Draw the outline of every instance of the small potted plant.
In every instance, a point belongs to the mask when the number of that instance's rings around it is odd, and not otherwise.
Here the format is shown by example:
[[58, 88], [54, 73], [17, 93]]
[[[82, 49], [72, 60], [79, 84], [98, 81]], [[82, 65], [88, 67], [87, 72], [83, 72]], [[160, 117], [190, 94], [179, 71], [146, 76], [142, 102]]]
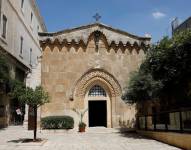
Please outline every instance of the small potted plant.
[[88, 109], [87, 109], [83, 111], [82, 112], [76, 109], [73, 109], [74, 112], [76, 112], [76, 115], [77, 113], [80, 118], [79, 127], [79, 132], [85, 132], [86, 125], [83, 121], [83, 118], [85, 114]]
[[84, 122], [80, 122], [79, 125], [79, 132], [85, 132], [86, 124]]

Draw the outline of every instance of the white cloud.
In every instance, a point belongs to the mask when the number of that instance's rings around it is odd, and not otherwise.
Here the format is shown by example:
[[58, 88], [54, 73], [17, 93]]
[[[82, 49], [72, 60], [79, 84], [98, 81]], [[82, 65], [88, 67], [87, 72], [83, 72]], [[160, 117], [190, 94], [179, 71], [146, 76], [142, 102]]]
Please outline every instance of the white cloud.
[[152, 15], [155, 19], [160, 19], [165, 17], [167, 15], [161, 12], [157, 11], [155, 12], [153, 12]]

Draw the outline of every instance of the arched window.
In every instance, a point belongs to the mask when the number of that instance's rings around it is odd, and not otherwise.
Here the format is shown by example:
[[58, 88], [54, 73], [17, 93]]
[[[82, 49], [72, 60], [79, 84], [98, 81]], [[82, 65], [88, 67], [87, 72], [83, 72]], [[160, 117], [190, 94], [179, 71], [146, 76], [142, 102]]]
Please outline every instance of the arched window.
[[100, 86], [98, 85], [96, 85], [92, 87], [89, 92], [88, 96], [93, 96], [91, 97], [96, 96], [102, 96], [106, 97], [106, 93], [104, 89]]

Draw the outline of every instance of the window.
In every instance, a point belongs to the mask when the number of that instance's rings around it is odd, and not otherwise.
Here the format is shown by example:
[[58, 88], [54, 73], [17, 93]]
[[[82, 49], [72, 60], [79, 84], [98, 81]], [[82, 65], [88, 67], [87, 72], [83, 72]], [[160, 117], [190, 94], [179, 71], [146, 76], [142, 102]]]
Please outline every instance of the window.
[[30, 54], [29, 58], [30, 56], [29, 60], [30, 60], [29, 64], [32, 65], [32, 47], [30, 50]]
[[5, 38], [6, 38], [7, 30], [7, 18], [4, 14], [3, 16], [3, 24], [2, 37]]
[[89, 92], [88, 96], [102, 96], [106, 97], [106, 93], [104, 89], [100, 86], [98, 85], [96, 85], [92, 87]]
[[23, 51], [23, 37], [21, 37], [20, 40], [20, 55], [22, 55]]
[[31, 11], [31, 24], [33, 21], [33, 13]]
[[23, 10], [24, 4], [24, 0], [21, 0], [21, 7]]
[[[37, 35], [38, 35], [40, 28], [39, 25], [37, 25]], [[37, 36], [37, 37], [39, 37]]]

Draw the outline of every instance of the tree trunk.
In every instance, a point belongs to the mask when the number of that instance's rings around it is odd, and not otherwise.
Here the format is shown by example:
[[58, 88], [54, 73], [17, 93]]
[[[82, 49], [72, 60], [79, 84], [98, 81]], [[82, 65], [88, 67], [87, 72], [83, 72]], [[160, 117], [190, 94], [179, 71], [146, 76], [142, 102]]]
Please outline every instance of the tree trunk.
[[36, 141], [37, 137], [36, 139], [37, 131], [37, 106], [35, 106], [33, 107], [34, 113], [34, 136], [33, 140]]

